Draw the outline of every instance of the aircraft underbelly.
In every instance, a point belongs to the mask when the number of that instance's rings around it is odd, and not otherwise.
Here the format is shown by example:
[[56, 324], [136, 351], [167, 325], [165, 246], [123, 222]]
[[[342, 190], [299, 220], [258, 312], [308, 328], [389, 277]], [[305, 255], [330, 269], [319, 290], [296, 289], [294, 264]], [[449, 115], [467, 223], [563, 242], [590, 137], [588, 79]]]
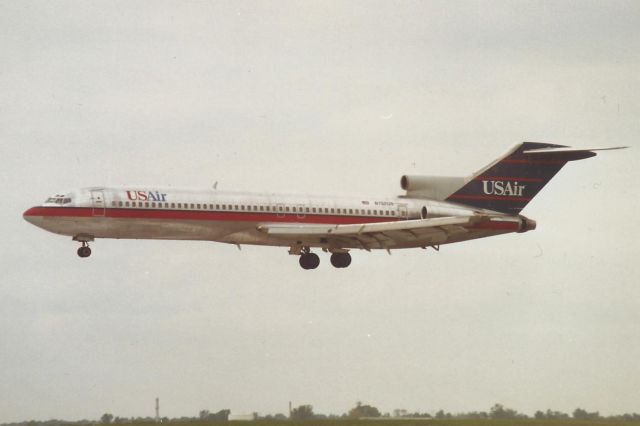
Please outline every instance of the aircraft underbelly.
[[242, 232], [247, 232], [251, 234], [255, 234], [255, 238], [260, 238], [261, 234], [256, 230], [255, 225], [249, 222], [208, 221], [196, 220], [180, 220], [136, 219], [97, 217], [77, 218], [58, 217], [54, 218], [43, 218], [34, 224], [55, 233], [72, 236], [81, 235], [90, 235], [96, 238], [136, 239], [200, 240], [223, 241], [226, 236]]
[[98, 238], [135, 239], [190, 240], [201, 240], [240, 244], [282, 246], [292, 246], [299, 242], [309, 247], [329, 247], [349, 249], [397, 249], [421, 247], [446, 244], [502, 234], [506, 231], [481, 229], [469, 229], [458, 234], [433, 233], [403, 240], [389, 238], [384, 235], [354, 238], [331, 238], [321, 237], [296, 239], [276, 237], [258, 231], [258, 222], [186, 220], [180, 219], [141, 219], [101, 217], [43, 217], [38, 219], [32, 218], [32, 223], [54, 233], [71, 236], [86, 235]]

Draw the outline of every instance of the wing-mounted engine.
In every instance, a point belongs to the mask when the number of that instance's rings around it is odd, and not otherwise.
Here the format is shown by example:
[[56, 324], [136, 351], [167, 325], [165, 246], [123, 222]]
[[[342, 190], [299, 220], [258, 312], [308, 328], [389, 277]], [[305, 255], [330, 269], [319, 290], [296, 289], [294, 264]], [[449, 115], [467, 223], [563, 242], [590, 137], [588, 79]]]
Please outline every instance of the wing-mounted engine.
[[421, 198], [442, 201], [461, 188], [467, 183], [468, 178], [462, 177], [425, 176], [421, 175], [404, 175], [401, 179], [401, 186], [406, 192], [406, 196], [412, 198]]

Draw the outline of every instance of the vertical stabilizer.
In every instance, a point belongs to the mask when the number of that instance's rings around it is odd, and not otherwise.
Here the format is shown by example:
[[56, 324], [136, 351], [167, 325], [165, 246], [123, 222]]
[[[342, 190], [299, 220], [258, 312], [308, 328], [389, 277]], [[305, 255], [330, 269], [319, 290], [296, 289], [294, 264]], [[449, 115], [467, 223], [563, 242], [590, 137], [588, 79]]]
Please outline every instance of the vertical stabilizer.
[[524, 142], [515, 146], [506, 154], [470, 177], [466, 184], [447, 198], [448, 201], [509, 214], [518, 214], [556, 174], [567, 162], [591, 157], [596, 155], [592, 150], [574, 149], [559, 145], [544, 143]]

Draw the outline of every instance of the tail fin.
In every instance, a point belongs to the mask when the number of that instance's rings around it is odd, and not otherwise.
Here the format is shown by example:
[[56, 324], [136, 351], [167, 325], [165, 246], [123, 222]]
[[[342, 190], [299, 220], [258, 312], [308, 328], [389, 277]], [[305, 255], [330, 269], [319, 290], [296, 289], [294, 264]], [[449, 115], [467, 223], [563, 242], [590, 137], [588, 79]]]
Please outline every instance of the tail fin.
[[530, 142], [524, 142], [515, 146], [505, 155], [471, 176], [466, 184], [448, 197], [447, 201], [455, 202], [475, 207], [511, 214], [518, 214], [556, 174], [567, 162], [591, 157], [596, 155], [594, 151], [599, 149], [575, 149], [560, 145]]

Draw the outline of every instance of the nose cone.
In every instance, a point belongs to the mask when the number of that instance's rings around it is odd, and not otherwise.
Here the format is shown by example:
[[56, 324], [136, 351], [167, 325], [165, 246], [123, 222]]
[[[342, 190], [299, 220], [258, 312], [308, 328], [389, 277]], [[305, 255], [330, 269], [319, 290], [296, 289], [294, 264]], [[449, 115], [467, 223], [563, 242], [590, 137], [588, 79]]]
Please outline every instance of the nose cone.
[[41, 209], [38, 207], [31, 207], [23, 213], [23, 217], [26, 221], [35, 225], [36, 225], [41, 221], [42, 217], [39, 211]]

